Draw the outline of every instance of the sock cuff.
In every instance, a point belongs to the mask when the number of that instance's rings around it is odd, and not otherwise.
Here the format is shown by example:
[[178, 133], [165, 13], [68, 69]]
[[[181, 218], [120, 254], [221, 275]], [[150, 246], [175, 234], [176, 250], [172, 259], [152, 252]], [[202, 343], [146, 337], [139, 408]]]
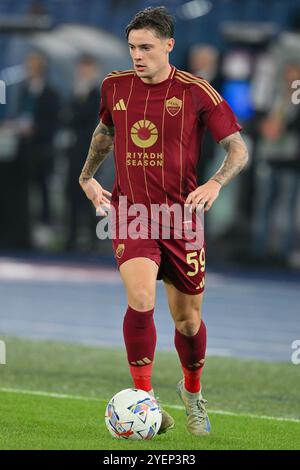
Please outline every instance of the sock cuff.
[[138, 311], [133, 308], [129, 305], [128, 304], [127, 313], [130, 312], [130, 314], [137, 315], [142, 314], [147, 316], [148, 314], [148, 316], [153, 315], [154, 311], [154, 308], [150, 310], [146, 311]]
[[202, 373], [202, 367], [198, 368], [199, 369], [192, 370], [188, 369], [182, 365], [181, 366], [182, 370], [185, 378], [191, 380], [195, 380], [199, 379]]
[[129, 364], [129, 366], [131, 374], [134, 378], [138, 378], [147, 376], [151, 377], [153, 365], [153, 361], [149, 364], [136, 366]]
[[153, 320], [154, 313], [154, 309], [149, 310], [144, 312], [138, 311], [129, 306], [128, 305], [127, 311], [125, 315], [124, 320], [126, 319], [126, 322], [132, 323], [136, 326], [144, 327], [145, 326], [149, 325]]

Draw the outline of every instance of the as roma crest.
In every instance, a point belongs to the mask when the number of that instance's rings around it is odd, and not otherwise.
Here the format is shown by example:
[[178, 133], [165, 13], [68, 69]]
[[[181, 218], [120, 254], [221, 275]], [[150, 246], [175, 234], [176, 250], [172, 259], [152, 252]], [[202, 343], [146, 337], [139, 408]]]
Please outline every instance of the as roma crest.
[[123, 255], [125, 248], [125, 244], [119, 244], [116, 249], [115, 254], [117, 258], [121, 258]]
[[174, 96], [166, 101], [166, 108], [169, 114], [173, 116], [174, 116], [179, 113], [182, 107], [182, 100], [179, 99]]

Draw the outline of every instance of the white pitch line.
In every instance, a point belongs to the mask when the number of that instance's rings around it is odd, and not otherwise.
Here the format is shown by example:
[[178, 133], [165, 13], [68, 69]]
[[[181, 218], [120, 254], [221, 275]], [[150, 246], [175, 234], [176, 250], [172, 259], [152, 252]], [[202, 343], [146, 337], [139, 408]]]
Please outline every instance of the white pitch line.
[[[86, 401], [105, 402], [107, 400], [100, 399], [93, 397], [89, 397], [85, 396], [64, 394], [54, 393], [41, 391], [31, 390], [18, 389], [4, 388], [0, 388], [0, 392], [9, 393], [13, 393], [27, 395], [55, 398], [62, 399], [69, 399]], [[258, 415], [245, 413], [240, 413], [242, 414], [222, 410], [218, 410], [208, 409], [209, 413], [214, 414], [228, 416], [244, 418], [248, 418], [268, 420], [274, 421], [285, 422], [292, 422], [300, 424], [300, 419], [295, 418], [275, 417], [262, 415]], [[185, 408], [182, 406], [165, 404], [164, 406], [168, 408], [173, 409], [183, 410]]]
[[37, 396], [41, 396], [53, 398], [66, 399], [70, 399], [88, 401], [102, 401], [98, 399], [93, 397], [79, 396], [75, 395], [63, 394], [48, 392], [32, 390], [17, 389], [5, 388], [0, 388], [0, 392], [4, 392], [20, 394]]

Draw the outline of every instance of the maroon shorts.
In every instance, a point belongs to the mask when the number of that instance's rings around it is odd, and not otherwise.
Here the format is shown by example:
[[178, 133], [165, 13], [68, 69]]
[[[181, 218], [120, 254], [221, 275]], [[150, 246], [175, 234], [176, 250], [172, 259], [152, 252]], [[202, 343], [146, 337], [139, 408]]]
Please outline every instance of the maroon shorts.
[[112, 240], [115, 258], [119, 267], [125, 262], [136, 257], [144, 257], [153, 260], [159, 267], [157, 279], [164, 279], [168, 280], [180, 291], [184, 293], [194, 295], [199, 294], [204, 291], [205, 275], [205, 246], [189, 249], [186, 245], [188, 240], [182, 238], [180, 239], [173, 238], [167, 239], [153, 239], [149, 238], [145, 239], [134, 239], [128, 238], [124, 239], [116, 238]]

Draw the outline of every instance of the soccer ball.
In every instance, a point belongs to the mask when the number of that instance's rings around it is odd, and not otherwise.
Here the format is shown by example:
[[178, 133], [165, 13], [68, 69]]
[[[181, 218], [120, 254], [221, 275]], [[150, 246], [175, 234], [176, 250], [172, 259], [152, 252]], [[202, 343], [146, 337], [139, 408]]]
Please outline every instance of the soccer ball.
[[113, 396], [107, 405], [105, 415], [105, 422], [108, 430], [114, 438], [132, 440], [152, 439], [157, 433], [160, 427], [162, 417], [161, 410], [155, 398], [145, 391], [137, 389], [125, 389]]

